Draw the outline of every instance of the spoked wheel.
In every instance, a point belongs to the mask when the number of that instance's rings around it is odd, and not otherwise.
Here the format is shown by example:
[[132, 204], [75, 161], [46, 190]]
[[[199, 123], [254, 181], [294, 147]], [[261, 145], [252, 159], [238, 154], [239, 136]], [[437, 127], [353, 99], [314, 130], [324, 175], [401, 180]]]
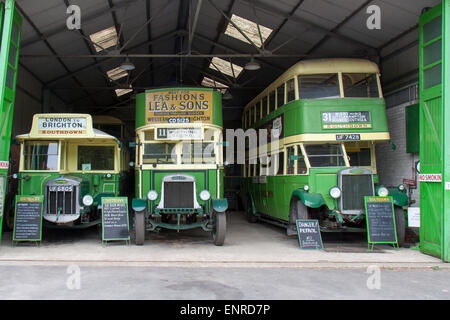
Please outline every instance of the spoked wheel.
[[405, 223], [405, 219], [404, 212], [403, 208], [399, 207], [394, 207], [394, 208], [396, 227], [397, 238], [399, 247], [403, 247], [405, 243], [405, 227], [406, 229]]
[[257, 216], [254, 215], [253, 211], [253, 207], [252, 202], [250, 197], [247, 198], [246, 209], [246, 218], [249, 223], [256, 223], [258, 220]]
[[141, 213], [136, 213], [135, 211], [134, 218], [134, 222], [133, 235], [135, 242], [136, 245], [143, 245], [145, 240], [145, 216], [143, 212]]
[[301, 200], [296, 197], [295, 197], [291, 199], [290, 207], [289, 220], [289, 225], [287, 229], [287, 235], [297, 235], [296, 221], [300, 219], [309, 219], [308, 209], [301, 201]]
[[214, 225], [212, 233], [214, 244], [217, 246], [222, 246], [224, 242], [225, 238], [226, 230], [226, 213], [224, 212], [213, 212]]

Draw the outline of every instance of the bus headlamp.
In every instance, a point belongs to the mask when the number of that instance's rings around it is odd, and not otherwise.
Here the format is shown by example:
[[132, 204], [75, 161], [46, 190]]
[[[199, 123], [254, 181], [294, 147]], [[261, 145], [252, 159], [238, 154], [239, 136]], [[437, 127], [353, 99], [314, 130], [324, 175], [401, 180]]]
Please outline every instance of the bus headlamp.
[[309, 187], [310, 186], [306, 185], [302, 188], [306, 191], [309, 191]]
[[405, 185], [404, 184], [400, 184], [398, 187], [399, 190], [401, 191], [405, 191], [406, 189]]
[[94, 200], [92, 196], [90, 195], [85, 195], [82, 200], [83, 204], [83, 205], [87, 206], [91, 206], [93, 204]]
[[209, 200], [211, 196], [209, 191], [208, 190], [204, 190], [200, 192], [199, 196], [201, 200], [205, 201]]
[[154, 190], [150, 190], [147, 194], [147, 196], [148, 200], [153, 201], [155, 201], [157, 199], [158, 195], [158, 193]]
[[341, 197], [341, 191], [338, 187], [334, 187], [332, 188], [331, 188], [329, 192], [331, 197], [335, 199], [337, 199]]
[[388, 196], [389, 192], [387, 188], [383, 187], [382, 187], [380, 188], [379, 188], [377, 192], [378, 196], [384, 197]]

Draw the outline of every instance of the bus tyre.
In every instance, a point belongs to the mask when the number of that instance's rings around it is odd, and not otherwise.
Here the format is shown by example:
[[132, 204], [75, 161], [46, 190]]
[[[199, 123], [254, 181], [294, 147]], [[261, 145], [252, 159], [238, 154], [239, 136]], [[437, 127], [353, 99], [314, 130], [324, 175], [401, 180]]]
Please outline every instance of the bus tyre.
[[402, 207], [399, 207], [395, 206], [394, 208], [396, 227], [396, 231], [398, 243], [399, 247], [403, 247], [405, 243], [405, 228], [406, 230], [404, 211]]
[[309, 219], [308, 210], [308, 208], [303, 204], [299, 198], [295, 197], [291, 199], [290, 207], [289, 220], [289, 225], [287, 229], [287, 235], [296, 235], [297, 233], [296, 225], [296, 221], [300, 219]]
[[212, 233], [213, 240], [215, 245], [218, 246], [222, 246], [224, 242], [225, 238], [226, 230], [226, 213], [224, 212], [213, 212], [214, 225]]
[[144, 213], [135, 213], [134, 216], [134, 232], [135, 244], [138, 245], [143, 245], [145, 240], [145, 217]]
[[257, 216], [253, 213], [253, 204], [250, 197], [247, 198], [246, 209], [246, 218], [249, 223], [256, 223], [258, 220]]

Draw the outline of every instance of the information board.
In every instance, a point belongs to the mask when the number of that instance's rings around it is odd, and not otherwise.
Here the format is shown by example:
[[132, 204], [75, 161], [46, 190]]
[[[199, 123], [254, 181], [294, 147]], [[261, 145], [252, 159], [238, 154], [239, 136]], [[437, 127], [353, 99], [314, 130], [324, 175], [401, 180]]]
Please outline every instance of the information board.
[[321, 237], [320, 228], [318, 220], [297, 220], [296, 223], [299, 241], [300, 247], [303, 249], [323, 249], [323, 245]]
[[383, 197], [367, 196], [364, 198], [365, 206], [367, 229], [369, 248], [374, 244], [381, 243], [393, 244], [398, 246], [394, 211], [393, 206], [393, 201], [392, 197]]
[[42, 237], [42, 220], [43, 196], [33, 196], [17, 195], [16, 199], [14, 224], [13, 241], [41, 241]]
[[103, 197], [102, 200], [102, 241], [109, 241], [120, 240], [129, 241], [130, 239], [129, 229], [128, 208], [128, 199], [125, 197]]

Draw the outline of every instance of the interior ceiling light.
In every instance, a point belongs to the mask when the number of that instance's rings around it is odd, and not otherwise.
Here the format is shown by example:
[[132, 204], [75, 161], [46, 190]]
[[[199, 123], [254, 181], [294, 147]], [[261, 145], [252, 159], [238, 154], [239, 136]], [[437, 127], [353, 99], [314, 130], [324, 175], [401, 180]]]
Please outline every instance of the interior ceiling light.
[[114, 26], [113, 25], [112, 27], [102, 30], [89, 36], [92, 42], [94, 43], [94, 47], [97, 52], [99, 52], [103, 50], [117, 45], [118, 43], [118, 38], [116, 30]]
[[[265, 42], [272, 32], [274, 30], [261, 25], [260, 24], [258, 30], [258, 24], [254, 22], [249, 20], [233, 14], [231, 20], [257, 47], [262, 47], [261, 37], [263, 42]], [[232, 23], [228, 23], [228, 25], [225, 31], [225, 34], [237, 39], [245, 42], [250, 43], [242, 34], [238, 29], [236, 29]]]
[[135, 69], [135, 65], [130, 61], [128, 57], [127, 57], [125, 61], [121, 64], [120, 68], [127, 71], [130, 71]]
[[253, 57], [252, 57], [250, 61], [246, 64], [244, 68], [247, 70], [253, 71], [255, 70], [259, 70], [261, 67], [259, 63], [255, 61]]

